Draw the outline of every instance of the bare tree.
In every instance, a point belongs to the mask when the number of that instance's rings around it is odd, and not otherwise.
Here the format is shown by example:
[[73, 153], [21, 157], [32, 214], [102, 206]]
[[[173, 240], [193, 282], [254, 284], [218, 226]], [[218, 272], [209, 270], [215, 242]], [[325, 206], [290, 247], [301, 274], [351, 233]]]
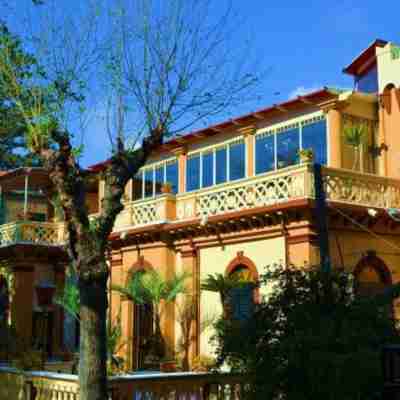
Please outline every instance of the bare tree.
[[[59, 8], [54, 0], [40, 6], [40, 13], [46, 20], [39, 25], [47, 29], [43, 32], [32, 22], [33, 41], [29, 43], [44, 71], [39, 77], [33, 77], [30, 84], [20, 85], [6, 48], [0, 49], [0, 66], [2, 75], [8, 77], [1, 84], [8, 85], [28, 127], [30, 150], [40, 156], [60, 199], [69, 235], [68, 250], [72, 263], [78, 274], [81, 309], [80, 365], [79, 372], [81, 400], [105, 400], [107, 396], [106, 367], [106, 335], [107, 281], [109, 273], [107, 263], [108, 239], [117, 216], [123, 209], [122, 198], [126, 185], [167, 136], [176, 135], [188, 128], [209, 120], [251, 98], [249, 91], [258, 80], [244, 68], [246, 54], [241, 54], [242, 58], [237, 58], [237, 42], [230, 43], [232, 11], [229, 7], [224, 14], [217, 18], [211, 0], [116, 1], [88, 1], [83, 20]], [[70, 109], [84, 111], [100, 103], [106, 106], [108, 132], [112, 147], [111, 155], [102, 173], [105, 184], [105, 192], [99, 216], [91, 224], [85, 204], [87, 171], [81, 167], [75, 146], [76, 127], [67, 116]], [[103, 101], [95, 101], [87, 94], [96, 90]], [[20, 98], [29, 96], [33, 99], [29, 106]]]

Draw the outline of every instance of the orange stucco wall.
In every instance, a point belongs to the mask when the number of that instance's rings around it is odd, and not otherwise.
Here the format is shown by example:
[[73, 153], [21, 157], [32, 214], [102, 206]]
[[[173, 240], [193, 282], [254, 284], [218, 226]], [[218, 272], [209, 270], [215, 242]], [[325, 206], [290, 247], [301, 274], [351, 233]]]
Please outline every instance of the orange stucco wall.
[[[111, 284], [125, 286], [129, 276], [137, 271], [150, 268], [158, 270], [161, 274], [167, 278], [174, 274], [175, 270], [175, 252], [163, 244], [154, 246], [143, 247], [139, 249], [135, 248], [125, 248], [118, 256], [117, 262], [115, 255], [111, 263]], [[131, 367], [135, 365], [134, 352], [134, 333], [135, 329], [134, 322], [135, 321], [134, 308], [132, 302], [116, 293], [111, 290], [110, 307], [112, 320], [120, 316], [124, 340], [124, 345], [121, 350], [121, 353]], [[175, 324], [174, 323], [174, 305], [162, 306], [162, 328], [163, 334], [169, 348], [173, 348]]]
[[386, 161], [387, 165], [386, 166], [388, 177], [400, 178], [400, 89], [393, 88], [385, 90], [381, 96], [381, 100], [380, 104], [381, 110], [380, 114], [382, 118], [380, 122], [387, 148]]

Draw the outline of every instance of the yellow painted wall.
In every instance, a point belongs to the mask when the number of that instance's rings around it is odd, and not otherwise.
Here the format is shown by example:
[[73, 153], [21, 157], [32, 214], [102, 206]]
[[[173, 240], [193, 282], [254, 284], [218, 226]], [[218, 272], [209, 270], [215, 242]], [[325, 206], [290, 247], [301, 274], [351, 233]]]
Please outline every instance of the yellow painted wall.
[[[149, 265], [156, 270], [160, 271], [161, 275], [169, 277], [175, 272], [175, 259], [176, 253], [172, 250], [163, 245], [139, 249], [134, 248], [127, 250], [123, 253], [121, 265], [112, 266], [111, 279], [113, 285], [118, 285], [125, 286], [128, 278], [138, 267], [142, 256], [146, 265]], [[132, 302], [123, 298], [115, 292], [111, 293], [111, 316], [114, 321], [120, 315], [123, 340], [121, 354], [130, 366], [134, 361], [132, 357], [134, 350], [134, 306]], [[162, 318], [161, 322], [163, 334], [169, 348], [173, 347], [175, 335], [175, 329], [174, 306], [170, 304], [162, 309]]]
[[388, 84], [393, 84], [397, 87], [400, 87], [400, 58], [392, 59], [391, 48], [394, 44], [388, 43], [385, 47], [381, 48], [377, 47], [376, 52], [377, 56], [378, 70], [378, 80], [379, 92], [382, 93]]
[[[257, 268], [259, 273], [263, 273], [265, 266], [277, 263], [282, 263], [286, 262], [286, 258], [285, 241], [283, 237], [275, 238], [230, 245], [206, 248], [200, 250], [200, 279], [202, 280], [206, 278], [208, 274], [219, 273], [224, 273], [230, 262], [236, 257], [238, 252], [243, 252], [245, 257], [249, 258], [253, 261]], [[200, 320], [212, 316], [221, 316], [222, 309], [218, 293], [206, 292], [201, 292], [200, 315]], [[214, 331], [210, 328], [203, 332], [200, 339], [200, 354], [213, 354], [213, 348], [209, 341]]]
[[400, 137], [399, 133], [400, 125], [400, 89], [391, 89], [393, 90], [388, 90], [384, 93], [381, 115], [382, 118], [380, 122], [385, 142], [387, 146], [387, 152], [385, 154], [387, 164], [386, 167], [388, 176], [394, 178], [400, 179]]

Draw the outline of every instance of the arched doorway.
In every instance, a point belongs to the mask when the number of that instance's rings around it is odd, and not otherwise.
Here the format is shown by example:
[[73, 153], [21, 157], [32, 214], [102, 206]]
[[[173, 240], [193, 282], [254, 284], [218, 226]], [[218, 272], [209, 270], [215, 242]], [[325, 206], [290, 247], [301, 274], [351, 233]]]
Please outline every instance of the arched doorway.
[[238, 286], [230, 290], [228, 303], [230, 317], [235, 320], [242, 321], [246, 320], [251, 316], [254, 311], [255, 304], [259, 302], [259, 297], [258, 280], [259, 278], [256, 266], [250, 259], [244, 256], [242, 252], [238, 252], [237, 256], [228, 266], [226, 272], [226, 276], [230, 277], [239, 283]]
[[[392, 284], [391, 274], [385, 263], [373, 254], [362, 259], [354, 270], [355, 284], [355, 291], [358, 296], [373, 296], [378, 295], [384, 292], [386, 288]], [[389, 304], [385, 310], [390, 317], [393, 318], [394, 314], [393, 304]]]
[[386, 287], [390, 286], [392, 282], [390, 271], [382, 260], [375, 256], [367, 256], [361, 260], [354, 270], [355, 284], [355, 290], [357, 294], [364, 296], [370, 296], [382, 293]]
[[[134, 317], [133, 324], [134, 328], [133, 337], [133, 355], [134, 365], [137, 370], [142, 370], [150, 368], [148, 360], [149, 348], [151, 344], [149, 340], [153, 338], [155, 333], [154, 320], [154, 312], [152, 303], [146, 304], [147, 303], [140, 304], [134, 303], [133, 311]], [[146, 273], [146, 269], [141, 269], [134, 272], [134, 276], [133, 274], [130, 279], [143, 279]]]

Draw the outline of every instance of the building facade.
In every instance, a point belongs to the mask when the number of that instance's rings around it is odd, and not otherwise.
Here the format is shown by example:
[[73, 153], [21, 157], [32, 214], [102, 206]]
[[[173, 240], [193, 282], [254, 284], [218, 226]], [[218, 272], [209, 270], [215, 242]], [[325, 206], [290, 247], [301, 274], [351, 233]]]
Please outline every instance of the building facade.
[[[374, 292], [400, 280], [400, 211], [400, 138], [400, 52], [393, 43], [377, 40], [354, 59], [344, 72], [354, 77], [354, 89], [346, 92], [327, 88], [170, 140], [161, 146], [126, 187], [125, 207], [118, 217], [110, 241], [110, 285], [125, 285], [134, 274], [156, 269], [165, 277], [182, 272], [188, 272], [187, 288], [194, 300], [196, 311], [193, 318], [190, 355], [192, 359], [201, 354], [212, 354], [212, 328], [204, 329], [204, 321], [222, 312], [218, 294], [200, 291], [200, 284], [209, 274], [220, 273], [226, 276], [245, 271], [252, 280], [257, 281], [267, 265], [290, 264], [300, 267], [318, 264], [320, 259], [316, 185], [319, 181], [314, 163], [321, 165], [321, 177], [327, 203], [326, 221], [328, 225], [330, 258], [333, 267], [351, 270], [366, 292]], [[35, 307], [34, 285], [44, 279], [62, 286], [67, 262], [62, 252], [63, 223], [55, 221], [52, 209], [40, 195], [45, 180], [38, 171], [23, 170], [1, 175], [3, 220], [0, 229], [0, 250], [16, 272], [16, 284], [10, 308], [23, 309], [23, 320], [15, 324], [27, 336], [35, 336], [32, 311]], [[132, 368], [142, 368], [145, 357], [145, 339], [151, 332], [151, 308], [137, 305], [115, 292], [109, 291], [110, 318], [120, 318], [124, 343], [121, 353]], [[178, 320], [179, 300], [162, 308], [162, 331], [169, 348], [174, 350], [182, 334]], [[95, 180], [90, 185], [87, 201], [94, 218], [101, 206], [103, 183]], [[62, 312], [57, 310], [51, 323], [59, 327], [53, 338], [55, 348], [62, 347], [65, 324]], [[30, 221], [18, 221], [15, 207], [32, 213]], [[25, 226], [34, 224], [34, 235], [27, 237]], [[90, 167], [94, 175], [103, 168], [104, 163]], [[26, 175], [37, 186], [29, 192]], [[310, 149], [313, 154], [313, 161], [304, 159]], [[257, 293], [252, 299], [257, 302], [264, 293]], [[37, 236], [50, 229], [49, 236]]]

